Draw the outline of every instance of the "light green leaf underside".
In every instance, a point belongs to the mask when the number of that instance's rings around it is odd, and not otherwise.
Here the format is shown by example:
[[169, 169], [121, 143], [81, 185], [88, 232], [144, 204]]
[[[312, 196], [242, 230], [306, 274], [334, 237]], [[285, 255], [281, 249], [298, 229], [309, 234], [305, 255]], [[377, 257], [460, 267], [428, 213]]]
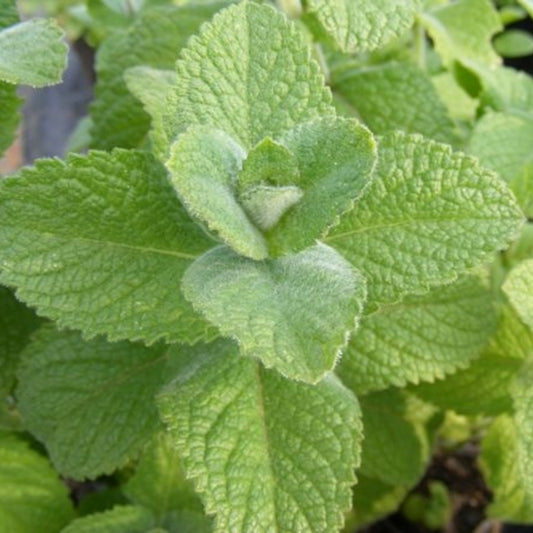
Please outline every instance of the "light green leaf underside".
[[453, 124], [428, 75], [416, 66], [410, 63], [391, 62], [383, 64], [351, 70], [340, 75], [332, 81], [334, 94], [340, 96], [368, 126], [376, 134], [382, 134], [397, 130], [401, 130], [410, 133], [418, 133], [442, 142], [455, 143], [457, 139]]
[[446, 65], [450, 65], [456, 60], [467, 62], [478, 62], [494, 66], [500, 64], [501, 60], [492, 47], [491, 38], [503, 28], [498, 14], [490, 0], [459, 0], [433, 9], [420, 15], [420, 21], [427, 31], [434, 42], [435, 48]]
[[503, 286], [504, 291], [513, 306], [521, 318], [529, 327], [533, 329], [533, 258], [522, 262], [510, 272]]
[[299, 186], [304, 194], [300, 201], [287, 211], [267, 235], [271, 249], [277, 254], [281, 252], [288, 253], [301, 250], [313, 244], [327, 233], [328, 229], [338, 224], [340, 215], [351, 209], [371, 181], [372, 173], [376, 159], [376, 144], [370, 131], [353, 119], [327, 117], [300, 125], [284, 135], [280, 141], [296, 156], [300, 173]]
[[20, 409], [27, 428], [46, 445], [52, 460], [59, 471], [76, 479], [94, 478], [101, 474], [109, 474], [137, 455], [159, 426], [154, 397], [165, 381], [168, 347], [161, 345], [151, 348], [127, 342], [108, 343], [100, 338], [84, 342], [77, 332], [60, 332], [45, 326], [33, 339], [23, 353], [23, 360], [18, 372], [19, 384], [17, 391]]
[[28, 342], [30, 334], [43, 322], [29, 309], [21, 303], [17, 301], [13, 294], [9, 289], [0, 286], [0, 401], [2, 401], [4, 396], [10, 392], [15, 380], [15, 372], [19, 357], [20, 352]]
[[63, 40], [63, 32], [54, 20], [35, 19], [20, 23], [0, 31], [0, 80], [14, 84], [22, 84], [40, 87], [60, 82], [62, 73], [66, 66], [67, 52], [67, 47]]
[[233, 189], [233, 185], [241, 168], [246, 154], [240, 146], [223, 132], [202, 127], [193, 127], [178, 138], [171, 148], [170, 158], [165, 164], [170, 173], [170, 180], [190, 213], [201, 220], [225, 242], [240, 254], [257, 260], [264, 259], [268, 256], [267, 244], [262, 234], [252, 223], [243, 209], [238, 203]]
[[21, 171], [19, 175], [5, 179], [1, 182], [0, 261], [2, 282], [15, 287], [20, 298], [62, 325], [79, 329], [86, 335], [105, 334], [112, 340], [124, 339], [154, 341], [159, 338], [191, 342], [205, 335], [208, 325], [195, 313], [180, 293], [180, 278], [189, 264], [211, 244], [203, 232], [190, 220], [169, 183], [164, 168], [148, 154], [118, 150], [111, 153], [93, 152], [86, 156], [71, 155], [66, 162], [42, 159], [34, 168]]
[[[154, 6], [144, 11], [126, 32], [117, 32], [105, 40], [98, 51], [96, 62], [97, 82], [95, 89], [95, 99], [91, 106], [91, 113], [94, 123], [91, 131], [92, 147], [108, 150], [117, 146], [129, 148], [140, 146], [150, 127], [150, 116], [144, 111], [140, 102], [129, 92], [124, 79], [124, 74], [129, 68], [142, 65], [162, 69], [173, 69], [181, 48], [185, 45], [190, 36], [195, 33], [203, 22], [211, 18], [216, 11], [229, 2], [219, 1], [205, 5], [171, 6]], [[161, 105], [165, 104], [164, 95], [160, 94]]]
[[334, 113], [330, 92], [325, 86], [318, 64], [311, 58], [306, 36], [299, 28], [270, 6], [246, 2], [242, 2], [219, 13], [210, 24], [203, 26], [200, 34], [190, 40], [177, 64], [178, 82], [168, 110], [166, 130], [170, 140], [193, 124], [204, 124], [226, 132], [247, 150], [266, 136], [275, 138], [298, 123]]
[[19, 108], [22, 102], [16, 93], [16, 87], [0, 81], [0, 157], [13, 141], [15, 136], [15, 132], [20, 119]]
[[492, 306], [492, 293], [476, 278], [467, 278], [448, 286], [438, 287], [423, 296], [410, 296], [400, 303], [382, 307], [379, 311], [363, 318], [360, 328], [352, 337], [344, 353], [337, 371], [344, 383], [358, 393], [425, 381], [432, 381], [467, 365], [480, 354], [497, 325], [497, 318]]
[[199, 258], [186, 272], [183, 278], [183, 292], [196, 309], [202, 312], [208, 320], [218, 327], [221, 333], [238, 341], [242, 354], [260, 359], [267, 368], [273, 367], [287, 377], [313, 383], [318, 381], [333, 368], [339, 355], [362, 312], [366, 294], [365, 281], [342, 256], [323, 244], [319, 244], [300, 253], [262, 262], [253, 261], [239, 256], [226, 247], [217, 247]]
[[368, 278], [369, 301], [382, 303], [399, 301], [405, 294], [425, 292], [431, 284], [440, 284], [454, 280], [460, 273], [488, 259], [490, 254], [505, 247], [516, 235], [523, 222], [523, 216], [512, 194], [496, 175], [480, 167], [475, 159], [453, 151], [449, 146], [430, 141], [416, 135], [407, 135], [398, 132], [383, 137], [380, 142], [378, 162], [373, 180], [355, 209], [346, 214], [324, 241], [336, 248]]
[[164, 421], [168, 424], [189, 478], [193, 479], [209, 513], [216, 513], [215, 532], [267, 533], [295, 531], [326, 532], [338, 530], [343, 523], [343, 514], [350, 506], [350, 488], [355, 480], [353, 471], [359, 462], [362, 431], [359, 407], [355, 397], [331, 375], [313, 386], [287, 380], [275, 372], [264, 370], [258, 362], [240, 357], [234, 344], [220, 342], [214, 345], [194, 348], [176, 381], [161, 395], [159, 403]]
[[147, 510], [140, 507], [128, 506], [118, 506], [109, 511], [89, 515], [75, 520], [67, 527], [62, 530], [61, 533], [150, 533], [154, 524], [153, 518]]
[[376, 479], [393, 486], [411, 486], [423, 475], [427, 459], [422, 441], [416, 430], [415, 425], [406, 418], [406, 402], [400, 391], [396, 388], [364, 396], [360, 399], [363, 416], [364, 437], [360, 471], [365, 476]]
[[0, 439], [0, 528], [4, 533], [56, 533], [71, 520], [73, 513], [72, 506], [65, 486], [51, 467], [46, 459], [30, 448], [27, 443], [7, 434], [1, 434]]
[[508, 304], [501, 309], [498, 329], [479, 359], [474, 360], [469, 367], [432, 384], [421, 384], [410, 389], [418, 396], [445, 410], [451, 409], [461, 414], [468, 415], [482, 414], [492, 416], [512, 410], [510, 391], [512, 383], [525, 359], [533, 356], [533, 333], [521, 321], [515, 312]]
[[306, 0], [305, 5], [305, 13], [304, 18], [319, 36], [325, 37], [341, 50], [347, 52], [357, 52], [370, 51], [383, 47], [395, 38], [399, 37], [412, 26], [416, 14], [420, 7], [420, 0], [404, 0], [400, 2], [393, 0]]

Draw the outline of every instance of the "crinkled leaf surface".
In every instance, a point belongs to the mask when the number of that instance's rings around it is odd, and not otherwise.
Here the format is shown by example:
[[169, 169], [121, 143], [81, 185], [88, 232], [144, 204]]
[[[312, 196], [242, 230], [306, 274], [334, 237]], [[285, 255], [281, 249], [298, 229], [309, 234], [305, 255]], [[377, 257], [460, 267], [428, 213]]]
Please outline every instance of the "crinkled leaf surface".
[[372, 134], [355, 120], [328, 117], [302, 124], [283, 136], [281, 141], [296, 157], [300, 173], [298, 185], [303, 191], [303, 197], [289, 209], [268, 233], [268, 240], [274, 253], [298, 251], [314, 244], [316, 240], [325, 235], [330, 227], [338, 223], [340, 215], [349, 210], [370, 183], [376, 157], [376, 146]]
[[149, 511], [140, 507], [128, 506], [116, 506], [112, 510], [93, 514], [74, 520], [69, 526], [62, 530], [61, 533], [150, 533], [154, 524], [154, 520]]
[[343, 514], [350, 506], [350, 488], [355, 480], [353, 471], [359, 462], [362, 431], [359, 407], [356, 398], [331, 375], [313, 386], [288, 380], [273, 371], [265, 370], [257, 361], [239, 356], [236, 346], [228, 342], [220, 342], [211, 346], [195, 347], [191, 352], [178, 377], [159, 398], [160, 410], [183, 460], [187, 476], [193, 480], [204, 501], [208, 513], [215, 513], [215, 532], [220, 533], [231, 531], [255, 533], [298, 531], [325, 532], [336, 531], [343, 523]]
[[344, 216], [324, 241], [337, 249], [359, 269], [368, 279], [369, 298], [371, 302], [396, 302], [408, 293], [419, 293], [427, 290], [428, 285], [448, 282], [456, 278], [458, 274], [488, 259], [489, 254], [503, 248], [517, 233], [523, 222], [523, 216], [510, 190], [492, 173], [480, 167], [475, 159], [454, 151], [448, 146], [424, 139], [420, 136], [395, 133], [383, 137], [380, 142], [378, 162], [372, 182], [355, 208]]
[[409, 29], [414, 22], [415, 16], [420, 7], [420, 0], [404, 0], [400, 2], [393, 0], [308, 0], [304, 2], [305, 8], [304, 18], [315, 32], [331, 41], [338, 48], [346, 52], [357, 52], [370, 51], [382, 47]]
[[[229, 2], [221, 1], [198, 5], [176, 6], [154, 6], [145, 10], [125, 32], [116, 32], [104, 41], [97, 54], [96, 67], [98, 81], [95, 88], [95, 99], [91, 106], [93, 125], [91, 129], [92, 147], [108, 150], [117, 146], [128, 148], [140, 146], [150, 127], [150, 116], [144, 111], [140, 102], [129, 92], [124, 79], [124, 73], [131, 67], [142, 65], [162, 69], [173, 69], [180, 51], [192, 34], [196, 33], [203, 22]], [[161, 105], [165, 106], [165, 97], [161, 95]]]
[[503, 286], [504, 291], [521, 318], [530, 328], [533, 328], [533, 258], [522, 262], [511, 271]]
[[63, 33], [55, 21], [42, 19], [34, 19], [11, 26], [0, 31], [0, 80], [14, 84], [24, 84], [39, 87], [60, 82], [62, 73], [66, 66], [67, 52], [67, 45], [62, 41]]
[[192, 38], [182, 52], [177, 64], [178, 82], [168, 110], [166, 129], [169, 139], [173, 139], [192, 124], [204, 124], [226, 132], [247, 150], [267, 136], [275, 138], [298, 123], [316, 118], [325, 114], [333, 114], [330, 92], [325, 86], [318, 64], [311, 58], [306, 36], [299, 28], [270, 6], [247, 2], [242, 2], [219, 13], [210, 23], [203, 26], [198, 36]]
[[73, 512], [66, 488], [45, 458], [30, 448], [26, 442], [7, 434], [0, 434], [0, 529], [6, 533], [56, 533], [71, 520]]
[[161, 345], [151, 348], [127, 342], [109, 343], [100, 338], [84, 342], [77, 332], [60, 332], [47, 326], [37, 333], [25, 350], [18, 374], [19, 382], [17, 393], [21, 413], [27, 428], [46, 445], [53, 462], [59, 471], [74, 478], [93, 478], [104, 473], [108, 474], [135, 456], [150, 439], [159, 426], [154, 397], [165, 381], [168, 347]]
[[457, 136], [454, 131], [454, 127], [446, 109], [432, 83], [428, 74], [415, 65], [405, 62], [389, 62], [382, 64], [352, 69], [333, 76], [332, 85], [334, 94], [343, 99], [375, 134], [382, 134], [397, 130], [413, 133], [419, 133], [425, 136], [442, 142], [453, 143], [457, 141]]
[[183, 292], [197, 310], [202, 312], [208, 320], [217, 326], [223, 335], [236, 339], [244, 355], [260, 359], [268, 368], [272, 367], [288, 377], [313, 383], [319, 380], [334, 367], [339, 354], [362, 312], [366, 291], [364, 280], [342, 256], [322, 243], [299, 253], [261, 262], [253, 261], [239, 256], [226, 247], [217, 247], [203, 255], [188, 269], [183, 278]]
[[16, 94], [16, 87], [7, 83], [0, 81], [0, 157], [9, 146], [10, 146], [14, 139], [16, 128], [19, 122], [19, 107], [22, 101]]
[[222, 131], [208, 129], [204, 127], [192, 127], [171, 146], [171, 156], [165, 165], [170, 173], [171, 182], [191, 214], [208, 224], [209, 229], [213, 230], [230, 246], [240, 254], [258, 260], [268, 257], [268, 246], [263, 236], [250, 220], [236, 198], [233, 188], [233, 184], [241, 168], [245, 153], [242, 148]]
[[344, 383], [358, 393], [424, 381], [432, 381], [467, 365], [480, 354], [497, 325], [497, 317], [492, 305], [492, 293], [477, 278], [471, 277], [451, 285], [435, 288], [425, 295], [407, 297], [400, 303], [381, 307], [379, 311], [363, 318], [360, 328], [352, 337], [344, 353], [337, 371]]
[[105, 333], [111, 339], [141, 339], [151, 342], [163, 337], [171, 341], [193, 341], [204, 335], [208, 326], [193, 310], [180, 293], [180, 278], [190, 263], [212, 243], [189, 218], [168, 181], [165, 170], [151, 155], [140, 152], [117, 150], [112, 153], [93, 152], [86, 156], [71, 155], [66, 161], [44, 160], [1, 182], [0, 261], [2, 283], [16, 287], [20, 298], [63, 325], [80, 329], [88, 336]]
[[456, 59], [465, 62], [479, 62], [494, 66], [498, 65], [502, 61], [492, 48], [491, 39], [498, 32], [502, 30], [502, 26], [498, 13], [490, 0], [459, 0], [443, 5], [421, 14], [420, 20], [434, 42], [435, 48], [446, 65], [451, 65]]

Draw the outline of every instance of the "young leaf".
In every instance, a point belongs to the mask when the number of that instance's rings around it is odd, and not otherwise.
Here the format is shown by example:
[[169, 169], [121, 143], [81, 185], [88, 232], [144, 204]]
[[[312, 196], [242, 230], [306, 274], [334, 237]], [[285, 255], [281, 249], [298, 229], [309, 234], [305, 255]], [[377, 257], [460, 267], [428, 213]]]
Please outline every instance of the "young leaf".
[[242, 2], [219, 13], [210, 23], [203, 26], [198, 36], [194, 37], [184, 49], [177, 64], [178, 82], [168, 110], [166, 130], [170, 139], [174, 139], [192, 124], [202, 124], [224, 131], [248, 150], [265, 137], [277, 138], [284, 132], [302, 122], [333, 113], [330, 92], [325, 86], [318, 64], [311, 58], [306, 36], [297, 26], [271, 7], [250, 2]]
[[147, 510], [140, 507], [128, 506], [117, 506], [109, 511], [89, 515], [75, 520], [60, 532], [62, 533], [151, 533], [154, 526], [154, 519]]
[[160, 410], [183, 460], [188, 477], [194, 480], [209, 513], [216, 513], [215, 532], [239, 531], [243, 533], [264, 533], [274, 531], [296, 531], [323, 532], [336, 531], [343, 523], [343, 513], [350, 505], [350, 487], [355, 481], [353, 470], [359, 464], [361, 433], [360, 411], [356, 398], [331, 375], [315, 386], [285, 380], [278, 373], [263, 369], [257, 361], [240, 357], [234, 344], [220, 342], [214, 345], [194, 348], [176, 381], [170, 384], [159, 400]]
[[450, 147], [412, 135], [397, 132], [383, 137], [380, 143], [378, 161], [373, 180], [354, 209], [342, 217], [340, 224], [334, 228], [324, 241], [338, 250], [365, 274], [369, 282], [369, 301], [374, 302], [396, 302], [406, 294], [426, 292], [429, 286], [451, 281], [464, 271], [487, 260], [491, 253], [503, 248], [516, 236], [523, 222], [523, 216], [512, 194], [496, 176], [480, 167], [475, 159], [453, 151]]
[[533, 328], [533, 258], [522, 262], [511, 271], [503, 286], [503, 290], [518, 313], [521, 319], [531, 328]]
[[233, 185], [241, 168], [246, 154], [241, 147], [223, 132], [202, 127], [192, 127], [171, 146], [171, 154], [166, 166], [170, 173], [171, 182], [191, 214], [206, 222], [210, 229], [216, 231], [225, 242], [240, 254], [258, 260], [264, 259], [269, 255], [266, 242], [260, 231], [254, 226], [243, 209], [238, 203], [233, 189]]
[[422, 296], [410, 296], [400, 303], [381, 307], [379, 311], [363, 318], [360, 328], [352, 338], [344, 353], [337, 371], [344, 383], [358, 393], [424, 381], [432, 381], [467, 365], [480, 354], [497, 325], [497, 318], [492, 305], [492, 293], [476, 278], [470, 277], [456, 283], [436, 288]]
[[502, 57], [513, 58], [531, 55], [533, 52], [533, 38], [529, 32], [517, 29], [509, 29], [496, 37], [494, 41], [494, 46], [496, 50]]
[[56, 533], [71, 520], [73, 513], [72, 506], [65, 486], [51, 467], [46, 459], [30, 448], [27, 443], [8, 434], [1, 433], [0, 438], [0, 527], [3, 532], [16, 533]]
[[375, 134], [384, 134], [396, 130], [401, 130], [411, 133], [419, 133], [438, 141], [450, 143], [455, 143], [457, 139], [453, 124], [428, 75], [415, 65], [405, 62], [391, 62], [383, 64], [351, 69], [337, 75], [333, 72], [332, 86], [334, 94], [346, 101], [355, 112]]
[[77, 332], [58, 332], [50, 327], [42, 329], [24, 351], [22, 364], [19, 369], [19, 385], [17, 391], [20, 409], [27, 428], [38, 438], [44, 442], [56, 467], [60, 472], [75, 478], [93, 478], [122, 466], [141, 451], [160, 425], [153, 397], [165, 382], [168, 347], [161, 345], [150, 348], [126, 342], [110, 344], [101, 339], [83, 341]]
[[71, 155], [66, 162], [44, 159], [33, 168], [22, 170], [19, 175], [1, 181], [0, 259], [2, 283], [17, 287], [19, 297], [62, 325], [80, 329], [88, 336], [105, 333], [111, 339], [141, 339], [151, 342], [163, 337], [169, 340], [193, 341], [205, 335], [208, 325], [196, 314], [180, 293], [179, 281], [184, 271], [194, 259], [212, 244], [202, 231], [189, 219], [167, 179], [165, 169], [150, 155], [140, 152], [117, 150], [111, 153], [93, 152], [86, 156]]
[[0, 31], [0, 80], [15, 84], [22, 84], [40, 87], [60, 82], [62, 73], [66, 66], [67, 54], [67, 45], [62, 41], [63, 33], [55, 21], [42, 19], [34, 19], [11, 26]]
[[257, 262], [239, 256], [226, 247], [217, 247], [200, 257], [186, 272], [183, 278], [183, 291], [187, 299], [227, 336], [237, 339], [243, 355], [259, 358], [267, 368], [274, 368], [289, 378], [315, 383], [334, 367], [338, 356], [344, 346], [362, 311], [366, 293], [364, 280], [342, 257], [329, 247], [319, 244], [298, 254]]
[[420, 0], [404, 0], [400, 2], [393, 0], [308, 0], [304, 2], [305, 8], [304, 19], [318, 36], [330, 40], [336, 47], [345, 52], [358, 52], [371, 51], [384, 46], [410, 28], [414, 22], [415, 16], [420, 7]]
[[13, 141], [15, 136], [15, 131], [19, 122], [19, 108], [22, 101], [16, 94], [16, 87], [1, 81], [0, 82], [0, 157]]

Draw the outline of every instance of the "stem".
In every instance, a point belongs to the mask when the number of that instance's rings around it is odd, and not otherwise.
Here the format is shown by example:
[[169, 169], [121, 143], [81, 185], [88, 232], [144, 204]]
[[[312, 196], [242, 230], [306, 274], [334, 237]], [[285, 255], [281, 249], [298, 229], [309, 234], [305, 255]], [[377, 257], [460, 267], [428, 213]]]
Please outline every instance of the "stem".
[[426, 70], [427, 68], [427, 42], [423, 26], [419, 23], [416, 23], [414, 30], [414, 47], [415, 55], [417, 62], [421, 69]]
[[302, 14], [303, 9], [302, 8], [301, 0], [277, 0], [278, 7], [282, 10], [291, 18], [299, 18]]

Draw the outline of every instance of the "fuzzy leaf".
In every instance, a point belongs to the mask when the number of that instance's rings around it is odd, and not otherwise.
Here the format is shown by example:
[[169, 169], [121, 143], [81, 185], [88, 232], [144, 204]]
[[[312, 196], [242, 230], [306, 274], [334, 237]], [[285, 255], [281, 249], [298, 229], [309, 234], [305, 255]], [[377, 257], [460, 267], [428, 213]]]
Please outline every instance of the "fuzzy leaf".
[[186, 272], [183, 279], [183, 293], [224, 335], [238, 340], [243, 355], [259, 358], [268, 369], [272, 367], [288, 377], [314, 383], [320, 380], [334, 365], [362, 311], [366, 292], [364, 280], [342, 257], [329, 247], [319, 244], [300, 253], [262, 262], [257, 262], [238, 256], [226, 247], [217, 247], [198, 259]]
[[51, 467], [46, 459], [30, 448], [27, 443], [7, 434], [0, 434], [0, 528], [3, 533], [56, 533], [71, 520], [73, 513], [72, 506], [65, 486]]
[[311, 59], [306, 37], [297, 26], [271, 7], [250, 2], [242, 2], [219, 13], [210, 23], [203, 26], [198, 36], [193, 38], [182, 52], [177, 64], [178, 82], [168, 110], [166, 130], [170, 140], [193, 124], [202, 124], [224, 131], [248, 150], [265, 137], [269, 136], [275, 139], [298, 123], [334, 113], [330, 92], [326, 88], [317, 63]]
[[448, 286], [438, 287], [423, 296], [410, 296], [400, 303], [382, 307], [378, 312], [363, 318], [360, 328], [352, 337], [344, 353], [337, 371], [344, 383], [358, 393], [425, 381], [432, 381], [467, 365], [480, 354], [497, 325], [497, 317], [493, 309], [491, 292], [476, 278], [468, 278]]
[[216, 513], [215, 532], [238, 531], [244, 533], [263, 533], [295, 531], [323, 532], [336, 531], [343, 523], [343, 513], [350, 505], [350, 487], [355, 481], [353, 470], [359, 462], [362, 431], [359, 407], [355, 397], [331, 375], [313, 386], [286, 380], [276, 372], [266, 370], [256, 361], [238, 356], [236, 345], [220, 342], [214, 345], [194, 348], [184, 363], [181, 373], [160, 397], [160, 410], [183, 460], [186, 473], [194, 482], [204, 501], [208, 513]]
[[510, 272], [503, 286], [504, 291], [521, 318], [529, 327], [533, 329], [533, 258], [522, 262]]
[[64, 34], [55, 21], [42, 19], [34, 19], [11, 26], [0, 31], [0, 80], [14, 84], [22, 84], [40, 87], [60, 82], [62, 73], [66, 66], [67, 54], [67, 46], [62, 40]]
[[345, 52], [358, 52], [371, 51], [382, 47], [408, 30], [414, 22], [415, 16], [420, 7], [420, 0], [404, 0], [400, 2], [393, 0], [308, 0], [304, 2], [305, 8], [304, 19], [318, 35], [331, 41], [336, 47]]
[[405, 294], [425, 292], [429, 285], [449, 282], [466, 270], [487, 260], [492, 253], [503, 248], [515, 237], [523, 223], [523, 216], [511, 192], [496, 176], [480, 167], [475, 159], [453, 151], [448, 146], [424, 139], [419, 136], [396, 133], [383, 137], [380, 143], [378, 163], [373, 180], [355, 209], [346, 214], [324, 241], [337, 249], [367, 276], [370, 302], [398, 302]]
[[51, 328], [43, 328], [24, 351], [23, 360], [18, 372], [19, 382], [17, 393], [21, 413], [28, 429], [44, 442], [57, 469], [62, 473], [78, 479], [95, 477], [104, 473], [109, 474], [139, 453], [159, 426], [154, 396], [165, 381], [168, 347], [161, 345], [150, 348], [126, 342], [110, 344], [99, 338], [84, 342], [76, 332], [59, 332]]
[[211, 244], [203, 232], [189, 219], [168, 182], [164, 168], [149, 155], [139, 152], [117, 150], [112, 153], [93, 152], [86, 156], [71, 155], [66, 161], [46, 160], [1, 182], [0, 261], [2, 283], [17, 287], [19, 297], [62, 325], [80, 329], [88, 336], [105, 333], [111, 339], [141, 339], [152, 342], [161, 337], [171, 340], [193, 341], [204, 335], [208, 326], [192, 309], [180, 293], [179, 280], [189, 264]]
[[15, 136], [15, 131], [19, 122], [20, 117], [19, 112], [19, 108], [22, 101], [16, 94], [16, 87], [0, 81], [0, 157], [13, 141]]
[[93, 514], [74, 520], [69, 526], [62, 530], [61, 533], [151, 533], [154, 522], [153, 518], [147, 510], [140, 507], [128, 506], [116, 506], [112, 510]]

